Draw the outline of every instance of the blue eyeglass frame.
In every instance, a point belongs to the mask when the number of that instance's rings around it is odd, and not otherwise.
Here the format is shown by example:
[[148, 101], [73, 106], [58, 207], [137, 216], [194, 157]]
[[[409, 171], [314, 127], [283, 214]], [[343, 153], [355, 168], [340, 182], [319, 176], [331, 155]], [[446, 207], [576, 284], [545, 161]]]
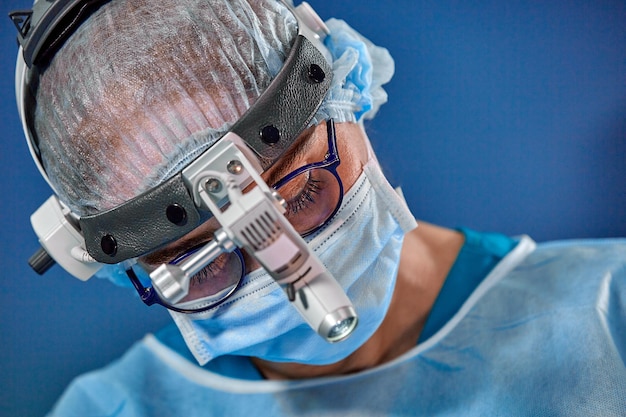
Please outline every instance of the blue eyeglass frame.
[[318, 162], [305, 165], [287, 174], [273, 185], [272, 188], [277, 191], [284, 185], [299, 175], [314, 169], [324, 169], [333, 174], [336, 179], [339, 186], [339, 197], [336, 206], [328, 218], [324, 222], [310, 230], [301, 234], [302, 238], [308, 236], [316, 232], [328, 224], [333, 218], [339, 209], [342, 203], [344, 191], [343, 184], [337, 170], [340, 163], [340, 159], [337, 148], [335, 124], [333, 118], [326, 121], [327, 131], [328, 151], [323, 161]]
[[160, 297], [157, 292], [152, 286], [148, 287], [144, 286], [132, 268], [128, 268], [126, 272], [130, 280], [140, 297], [142, 302], [148, 306], [152, 306], [154, 303], [176, 312], [187, 314], [191, 314], [206, 311], [218, 306], [230, 298], [230, 296], [242, 286], [243, 278], [246, 273], [245, 263], [241, 252], [238, 248], [233, 251], [238, 257], [242, 267], [241, 275], [238, 280], [236, 285], [222, 298], [215, 302], [199, 308], [187, 309], [176, 307], [163, 301]]
[[[326, 120], [327, 130], [328, 151], [323, 161], [318, 162], [305, 165], [287, 174], [272, 186], [275, 191], [299, 175], [314, 169], [325, 169], [334, 175], [339, 185], [339, 197], [335, 208], [327, 219], [322, 224], [301, 235], [304, 237], [311, 235], [322, 228], [330, 222], [341, 206], [343, 199], [343, 184], [337, 170], [340, 160], [337, 148], [335, 124], [333, 119]], [[230, 298], [230, 296], [242, 286], [243, 278], [246, 273], [245, 263], [241, 252], [238, 247], [233, 252], [238, 256], [242, 266], [242, 273], [236, 285], [221, 299], [213, 303], [202, 307], [191, 309], [178, 308], [163, 301], [153, 287], [145, 287], [140, 280], [132, 268], [128, 268], [126, 272], [131, 282], [138, 293], [143, 303], [149, 306], [156, 304], [160, 305], [170, 310], [186, 314], [191, 314], [206, 311], [218, 306]], [[179, 257], [170, 263], [175, 263], [182, 259]], [[183, 257], [187, 256], [195, 250], [193, 250], [183, 255]]]

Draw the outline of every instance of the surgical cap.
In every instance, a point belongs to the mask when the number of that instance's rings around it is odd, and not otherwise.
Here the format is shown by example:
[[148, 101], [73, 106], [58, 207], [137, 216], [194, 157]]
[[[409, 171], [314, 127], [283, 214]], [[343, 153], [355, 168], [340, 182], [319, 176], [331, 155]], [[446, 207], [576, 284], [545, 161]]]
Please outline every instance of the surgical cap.
[[[141, 0], [116, 0], [103, 5], [70, 37], [41, 74], [37, 88], [33, 124], [45, 170], [60, 199], [79, 215], [93, 214], [118, 206], [170, 178], [224, 134], [256, 100], [280, 70], [297, 35], [297, 21], [283, 4], [274, 0], [247, 1], [241, 0], [162, 0], [157, 3]], [[393, 75], [393, 61], [385, 49], [372, 45], [341, 21], [329, 22], [332, 34], [326, 40], [333, 59], [334, 80], [329, 93], [312, 124], [333, 117], [340, 121], [353, 121], [372, 116], [387, 97], [381, 87]], [[373, 61], [381, 62], [377, 70], [372, 69]]]

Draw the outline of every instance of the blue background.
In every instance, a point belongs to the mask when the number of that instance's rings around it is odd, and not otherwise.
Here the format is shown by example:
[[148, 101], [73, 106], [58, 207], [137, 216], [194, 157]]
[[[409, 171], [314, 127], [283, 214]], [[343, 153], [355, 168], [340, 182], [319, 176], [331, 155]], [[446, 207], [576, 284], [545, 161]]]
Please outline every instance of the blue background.
[[[394, 182], [401, 185], [417, 218], [452, 227], [460, 225], [512, 234], [528, 233], [539, 241], [564, 238], [626, 236], [626, 3], [622, 1], [430, 1], [424, 0], [380, 1], [347, 0], [331, 2], [310, 0], [322, 17], [341, 16], [376, 43], [388, 47], [396, 60], [396, 76], [387, 88], [391, 100], [368, 127], [380, 159]], [[38, 416], [48, 410], [73, 376], [109, 363], [145, 333], [168, 323], [169, 317], [162, 309], [145, 307], [129, 292], [97, 279], [83, 283], [68, 276], [57, 266], [42, 278], [30, 271], [25, 261], [38, 246], [28, 216], [51, 194], [30, 160], [15, 109], [13, 75], [16, 50], [15, 31], [8, 17], [0, 21], [0, 80], [3, 147], [0, 155], [2, 210], [0, 232], [2, 287], [0, 295], [0, 416]], [[29, 0], [2, 0], [0, 14], [30, 5]]]

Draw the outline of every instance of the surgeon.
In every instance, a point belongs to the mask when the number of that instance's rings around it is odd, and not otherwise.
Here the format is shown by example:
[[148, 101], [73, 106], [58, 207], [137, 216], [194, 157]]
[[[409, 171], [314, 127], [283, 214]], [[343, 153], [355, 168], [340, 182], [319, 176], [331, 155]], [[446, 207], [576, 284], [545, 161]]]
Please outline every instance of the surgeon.
[[[274, 0], [113, 0], [78, 4], [47, 37], [34, 20], [22, 31], [23, 89], [18, 103], [36, 160], [55, 192], [68, 229], [75, 226], [80, 243], [67, 262], [50, 246], [34, 264], [58, 262], [73, 275], [104, 277], [137, 291], [142, 301], [169, 309], [173, 324], [135, 344], [122, 358], [107, 367], [75, 379], [51, 412], [50, 416], [307, 416], [459, 415], [468, 416], [538, 415], [626, 416], [626, 240], [562, 242], [536, 245], [530, 238], [443, 228], [420, 221], [418, 225], [401, 195], [385, 179], [363, 126], [387, 99], [383, 86], [395, 72], [392, 57], [338, 19], [321, 22], [311, 10]], [[257, 245], [238, 235], [239, 211], [254, 197], [265, 203], [274, 198], [268, 206], [280, 229]], [[301, 255], [316, 274], [286, 273], [275, 265]], [[217, 150], [229, 155], [225, 170], [213, 170]], [[280, 250], [267, 254], [275, 240], [283, 243]]]

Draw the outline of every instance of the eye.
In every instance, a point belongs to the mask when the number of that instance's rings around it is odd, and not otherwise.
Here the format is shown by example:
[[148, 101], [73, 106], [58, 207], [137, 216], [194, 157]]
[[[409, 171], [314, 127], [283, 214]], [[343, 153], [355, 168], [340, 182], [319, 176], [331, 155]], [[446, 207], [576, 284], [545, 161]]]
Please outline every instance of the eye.
[[303, 235], [308, 233], [323, 224], [333, 215], [337, 208], [342, 195], [340, 183], [333, 173], [328, 170], [320, 168], [307, 171], [291, 179], [277, 190], [287, 203], [285, 215], [296, 231]]
[[[179, 302], [184, 302], [218, 296], [225, 292], [229, 292], [236, 285], [243, 275], [245, 270], [241, 259], [235, 252], [223, 253], [211, 262], [205, 266], [197, 273], [191, 277], [189, 284], [188, 295]], [[179, 263], [200, 249], [206, 242], [204, 244], [194, 248], [177, 257], [175, 260]]]
[[[227, 263], [227, 256], [221, 255], [208, 264], [199, 272], [192, 277], [190, 284], [194, 286], [211, 279], [221, 273]], [[178, 265], [197, 252], [209, 242], [204, 242], [197, 245], [177, 256], [171, 261], [168, 262], [169, 264]]]
[[294, 200], [288, 201], [287, 216], [292, 215], [297, 215], [298, 213], [308, 209], [315, 205], [322, 191], [324, 185], [321, 180], [309, 179], [304, 188]]
[[213, 261], [204, 267], [202, 270], [192, 277], [190, 285], [200, 285], [209, 281], [214, 280], [222, 274], [224, 274], [228, 264], [228, 260], [229, 256], [226, 254], [222, 254]]
[[310, 210], [318, 203], [321, 196], [326, 185], [324, 179], [315, 173], [316, 170], [311, 170], [299, 175], [291, 180], [278, 190], [287, 202], [286, 218], [295, 216], [304, 211]]

